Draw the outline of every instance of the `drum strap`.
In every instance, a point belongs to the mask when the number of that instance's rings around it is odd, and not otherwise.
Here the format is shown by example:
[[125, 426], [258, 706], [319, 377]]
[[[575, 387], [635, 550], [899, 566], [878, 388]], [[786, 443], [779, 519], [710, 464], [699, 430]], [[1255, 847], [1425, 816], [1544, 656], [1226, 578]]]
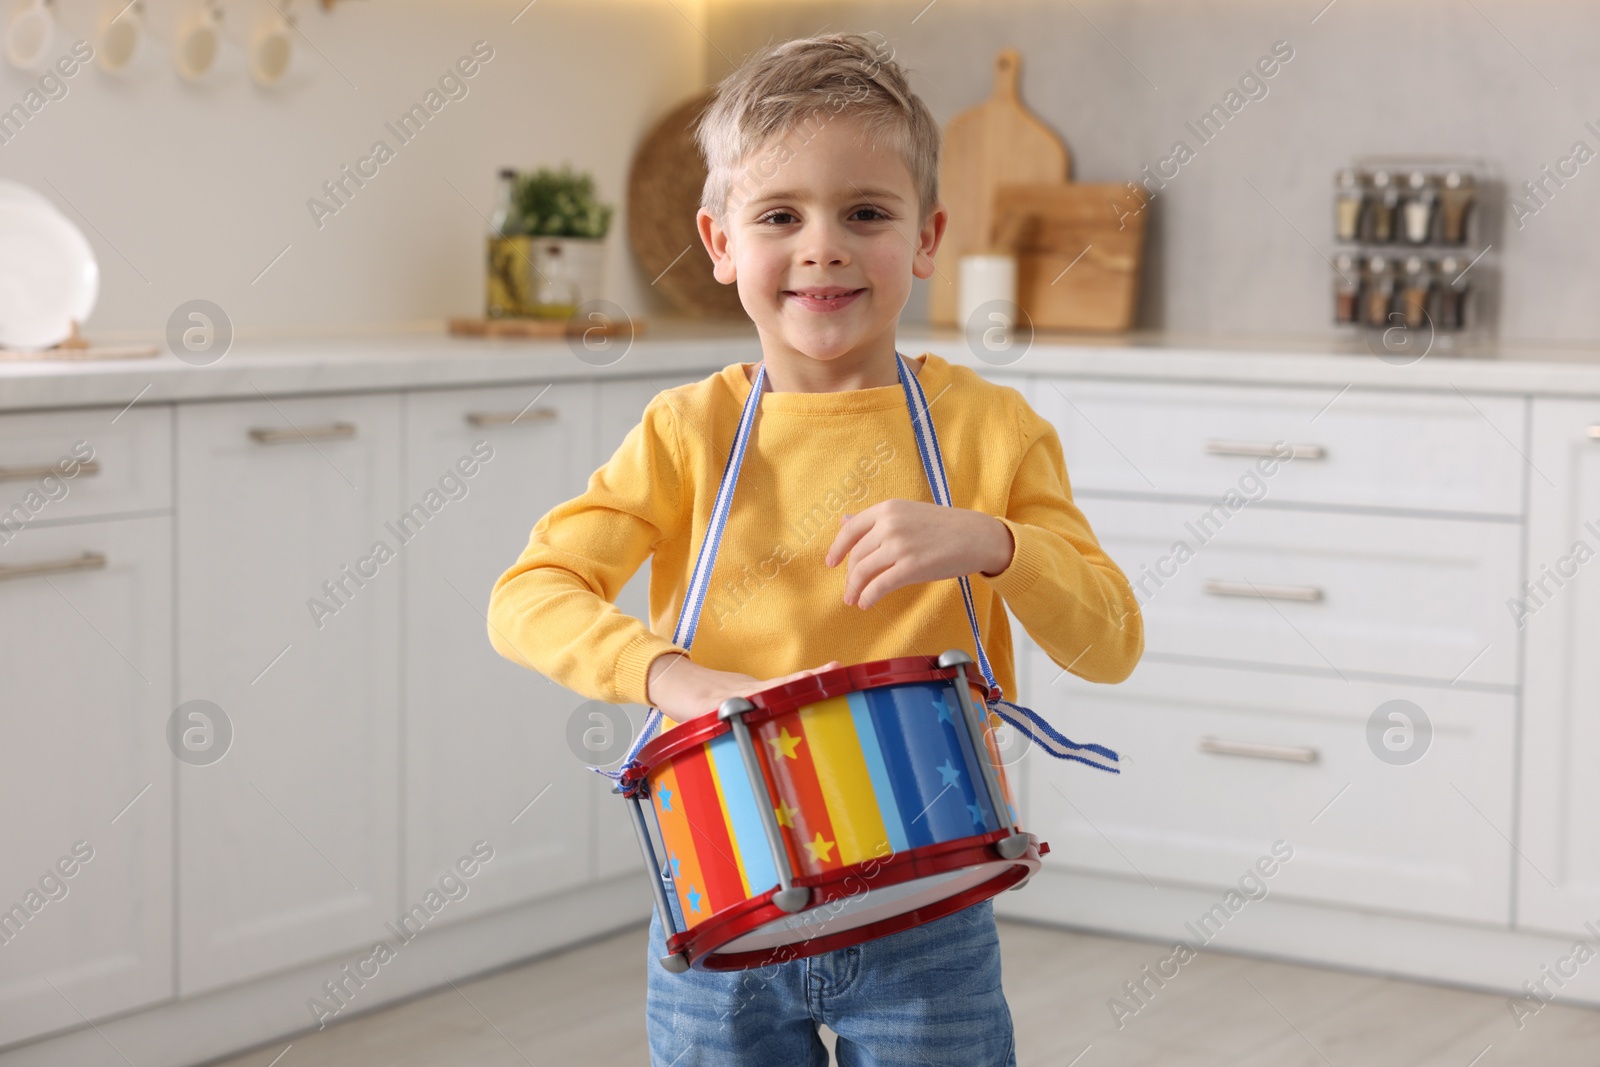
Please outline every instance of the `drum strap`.
[[[765, 385], [765, 362], [759, 368], [741, 414], [738, 430], [728, 458], [674, 634], [674, 644], [688, 651], [692, 645], [750, 434]], [[1034, 711], [1005, 700], [982, 644], [969, 578], [963, 574], [958, 580], [975, 643], [977, 662], [990, 693], [986, 706], [1044, 750], [1058, 759], [1075, 760], [1112, 773], [1121, 773], [1114, 765], [1120, 759], [1115, 751], [1097, 744], [1079, 744], [1063, 736]], [[954, 507], [927, 398], [916, 375], [909, 371], [904, 357], [897, 352], [897, 373], [905, 395], [919, 451], [935, 504]], [[650, 708], [644, 725], [617, 771], [591, 768], [611, 779], [620, 780], [637, 765], [635, 759], [659, 725], [663, 715], [658, 708]]]

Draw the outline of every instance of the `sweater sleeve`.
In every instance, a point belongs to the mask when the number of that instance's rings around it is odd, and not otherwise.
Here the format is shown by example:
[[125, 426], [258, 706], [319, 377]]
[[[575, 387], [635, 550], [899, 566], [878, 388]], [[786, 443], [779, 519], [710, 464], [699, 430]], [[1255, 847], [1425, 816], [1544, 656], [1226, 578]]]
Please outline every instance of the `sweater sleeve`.
[[657, 397], [606, 464], [592, 474], [584, 493], [549, 510], [534, 526], [526, 549], [493, 586], [488, 611], [488, 637], [497, 652], [586, 697], [613, 703], [648, 703], [645, 683], [650, 662], [666, 652], [684, 651], [614, 605], [621, 590], [663, 538], [681, 528], [689, 505], [671, 405]]
[[1056, 664], [1091, 682], [1119, 682], [1128, 677], [1141, 657], [1144, 645], [1142, 616], [1129, 581], [1100, 546], [1085, 517], [1073, 501], [1060, 440], [1053, 425], [1023, 404], [1020, 413], [1023, 454], [1014, 476], [1006, 515], [999, 517], [1015, 539], [1012, 563], [996, 576], [983, 577], [1002, 598], [1030, 636]]

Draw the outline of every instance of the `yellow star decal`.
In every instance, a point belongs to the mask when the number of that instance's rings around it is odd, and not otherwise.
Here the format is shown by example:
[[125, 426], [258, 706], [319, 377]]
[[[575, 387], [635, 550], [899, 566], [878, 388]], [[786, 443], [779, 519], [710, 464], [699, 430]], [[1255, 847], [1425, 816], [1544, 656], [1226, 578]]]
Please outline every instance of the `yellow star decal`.
[[826, 863], [831, 862], [831, 850], [835, 847], [835, 843], [824, 839], [819, 830], [812, 841], [805, 843], [805, 847], [810, 851], [812, 860], [818, 863]]
[[778, 737], [768, 739], [769, 743], [773, 745], [776, 751], [784, 757], [790, 759], [797, 759], [796, 750], [797, 746], [803, 741], [803, 737], [793, 736], [783, 726]]
[[798, 809], [794, 809], [787, 806], [786, 802], [780, 801], [780, 805], [775, 810], [778, 822], [781, 827], [794, 828], [793, 817], [799, 813]]

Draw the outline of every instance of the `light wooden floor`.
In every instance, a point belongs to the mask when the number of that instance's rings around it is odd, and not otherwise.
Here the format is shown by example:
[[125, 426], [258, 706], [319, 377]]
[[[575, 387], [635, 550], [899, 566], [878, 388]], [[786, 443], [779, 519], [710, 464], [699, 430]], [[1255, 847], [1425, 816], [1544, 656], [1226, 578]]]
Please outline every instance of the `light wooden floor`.
[[[1015, 1020], [1019, 1067], [1201, 1067], [1591, 1067], [1600, 1062], [1600, 1011], [1551, 1005], [1517, 1028], [1504, 997], [1207, 952], [1188, 964], [1118, 1030], [1106, 1003], [1127, 981], [1168, 953], [1162, 945], [1001, 922], [1005, 987]], [[648, 1062], [643, 1013], [645, 986], [644, 931], [642, 927], [570, 951], [471, 981], [226, 1061], [221, 1067], [516, 1067], [583, 1064], [644, 1065]]]

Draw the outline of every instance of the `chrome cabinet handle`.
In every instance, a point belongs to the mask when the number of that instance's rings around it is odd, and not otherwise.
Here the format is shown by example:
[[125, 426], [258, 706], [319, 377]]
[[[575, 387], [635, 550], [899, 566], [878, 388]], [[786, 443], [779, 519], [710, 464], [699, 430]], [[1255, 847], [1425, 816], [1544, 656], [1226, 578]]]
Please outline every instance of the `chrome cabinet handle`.
[[[34, 466], [0, 467], [0, 481], [11, 481], [32, 480], [52, 474], [61, 476], [56, 464], [43, 464]], [[99, 461], [79, 462], [77, 475], [92, 475], [100, 473]]]
[[1312, 586], [1261, 585], [1247, 582], [1233, 582], [1207, 578], [1202, 584], [1202, 591], [1207, 594], [1217, 596], [1288, 600], [1306, 602], [1320, 601], [1325, 597], [1321, 588]]
[[558, 408], [542, 406], [519, 412], [472, 412], [465, 415], [465, 421], [469, 424], [477, 427], [514, 424], [512, 423], [552, 420], [558, 418]]
[[1587, 435], [1591, 440], [1600, 441], [1600, 424], [1594, 424], [1587, 427]]
[[1201, 739], [1199, 743], [1200, 752], [1302, 763], [1311, 763], [1318, 761], [1319, 753], [1315, 747], [1282, 745], [1254, 742], [1227, 740], [1208, 736]]
[[0, 580], [6, 580], [40, 576], [57, 573], [106, 568], [107, 558], [104, 554], [86, 551], [77, 557], [23, 564], [0, 565]]
[[[1275, 444], [1211, 439], [1206, 441], [1205, 450], [1208, 454], [1226, 456], [1261, 457], [1283, 457]], [[1291, 459], [1321, 460], [1326, 458], [1326, 450], [1322, 445], [1308, 444], [1289, 445]]]
[[354, 438], [357, 431], [356, 426], [350, 423], [336, 422], [329, 424], [301, 429], [293, 428], [253, 428], [248, 431], [251, 438], [258, 443], [265, 444], [291, 443], [303, 440], [340, 439]]

